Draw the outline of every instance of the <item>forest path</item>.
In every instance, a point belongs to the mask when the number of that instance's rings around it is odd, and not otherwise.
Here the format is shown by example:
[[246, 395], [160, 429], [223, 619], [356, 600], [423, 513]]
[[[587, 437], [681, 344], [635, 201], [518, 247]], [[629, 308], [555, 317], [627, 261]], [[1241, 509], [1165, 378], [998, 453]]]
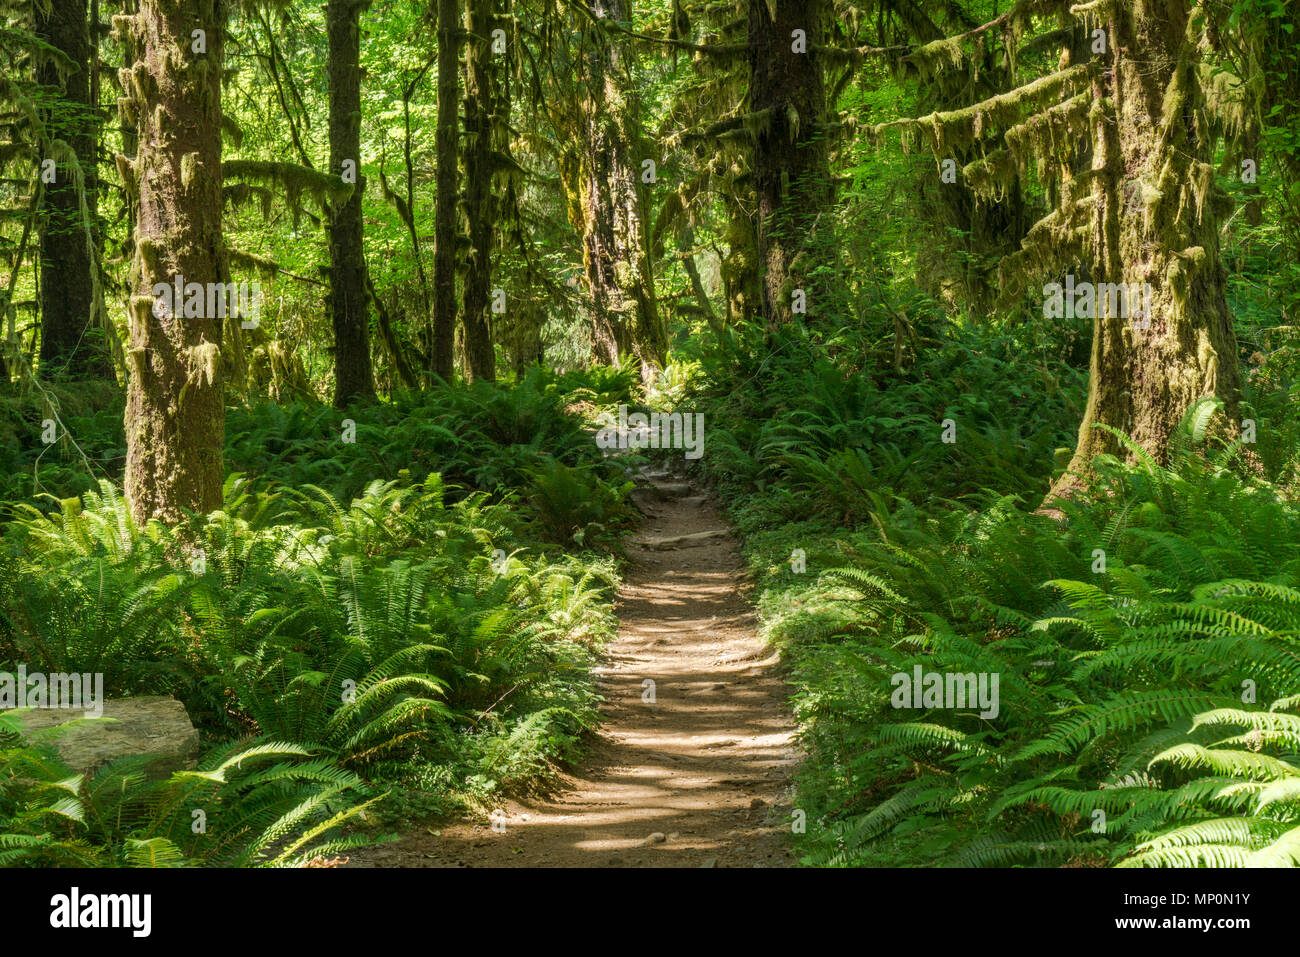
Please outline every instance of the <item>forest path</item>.
[[[489, 822], [445, 824], [437, 835], [421, 828], [396, 843], [352, 853], [352, 866], [406, 867], [660, 867], [791, 866], [789, 775], [796, 761], [788, 687], [778, 674], [777, 659], [755, 634], [756, 615], [741, 592], [745, 579], [737, 542], [706, 495], [666, 474], [646, 472], [635, 495], [646, 517], [626, 549], [631, 564], [615, 605], [621, 628], [599, 673], [603, 723], [587, 755], [549, 797], [503, 801], [504, 831], [497, 832]], [[646, 678], [654, 681], [654, 703], [644, 701]]]

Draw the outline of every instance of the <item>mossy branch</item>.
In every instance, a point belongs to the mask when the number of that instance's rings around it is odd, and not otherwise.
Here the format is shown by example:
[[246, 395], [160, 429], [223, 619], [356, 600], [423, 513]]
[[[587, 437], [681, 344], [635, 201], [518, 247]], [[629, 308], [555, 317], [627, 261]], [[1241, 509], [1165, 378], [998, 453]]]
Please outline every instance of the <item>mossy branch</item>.
[[1074, 88], [1090, 77], [1096, 66], [1090, 63], [1076, 65], [1034, 80], [1013, 90], [993, 96], [969, 107], [952, 111], [936, 112], [924, 117], [902, 119], [875, 125], [870, 131], [872, 138], [879, 139], [885, 131], [893, 128], [926, 135], [936, 156], [947, 155], [953, 147], [970, 143], [978, 139], [986, 128], [1011, 126], [1026, 114], [1042, 108], [1047, 101], [1060, 98], [1065, 93], [1075, 94]]
[[839, 47], [812, 43], [810, 50], [824, 57], [826, 62], [833, 65], [851, 64], [856, 67], [869, 57], [901, 54], [905, 54], [914, 49], [908, 44], [878, 47], [866, 45], [854, 47]]
[[242, 182], [279, 190], [284, 193], [292, 205], [297, 206], [302, 196], [307, 194], [319, 207], [324, 208], [327, 202], [343, 203], [351, 196], [354, 186], [343, 181], [341, 176], [324, 173], [293, 163], [247, 160], [234, 160], [223, 163], [223, 180], [228, 183]]
[[1090, 229], [1096, 213], [1096, 204], [1091, 196], [1083, 196], [1072, 202], [1063, 203], [1032, 226], [1022, 241], [1020, 250], [1003, 258], [999, 264], [998, 275], [1004, 303], [1019, 294], [1034, 273], [1055, 268], [1072, 260], [1082, 259], [1088, 247]]
[[1046, 165], [1054, 159], [1068, 161], [1075, 143], [1087, 134], [1093, 97], [1090, 91], [1084, 91], [1031, 117], [1007, 130], [1003, 138], [1008, 148], [1022, 166], [1031, 156], [1037, 161], [1041, 179], [1046, 180], [1054, 177]]

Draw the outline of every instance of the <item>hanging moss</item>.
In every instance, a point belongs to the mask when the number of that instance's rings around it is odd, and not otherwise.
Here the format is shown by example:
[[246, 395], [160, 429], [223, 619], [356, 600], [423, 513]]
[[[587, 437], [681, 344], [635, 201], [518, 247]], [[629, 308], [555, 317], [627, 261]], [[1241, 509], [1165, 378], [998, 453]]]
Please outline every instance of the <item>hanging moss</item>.
[[223, 135], [227, 138], [232, 146], [237, 149], [241, 148], [243, 141], [243, 132], [241, 128], [228, 114], [223, 114], [221, 122], [221, 127]]
[[0, 101], [11, 107], [15, 108], [18, 114], [33, 128], [39, 130], [44, 128], [36, 104], [23, 90], [19, 85], [4, 74], [0, 72]]
[[271, 259], [238, 249], [227, 247], [227, 258], [232, 269], [240, 270], [253, 271], [267, 278], [273, 278], [280, 273], [280, 264]]
[[1254, 118], [1254, 101], [1257, 97], [1256, 92], [1237, 75], [1217, 65], [1201, 62], [1198, 66], [1198, 85], [1203, 92], [1205, 108], [1217, 132], [1232, 140], [1240, 137]]
[[182, 188], [188, 190], [195, 180], [198, 170], [200, 158], [198, 153], [194, 152], [189, 152], [182, 155], [180, 170], [180, 177]]
[[1015, 156], [1008, 149], [1000, 149], [967, 164], [962, 171], [962, 180], [981, 198], [997, 201], [1002, 200], [1019, 175], [1019, 165]]
[[1000, 94], [963, 109], [933, 113], [925, 117], [902, 119], [875, 125], [874, 132], [878, 135], [890, 128], [923, 132], [928, 135], [932, 149], [937, 156], [948, 156], [959, 146], [966, 145], [977, 139], [982, 129], [988, 126], [1006, 127], [1016, 123], [1027, 113], [1046, 108], [1065, 94], [1074, 95], [1095, 69], [1091, 64], [1079, 64], [1035, 80], [1007, 93]]
[[200, 387], [211, 387], [219, 381], [221, 350], [218, 344], [205, 341], [194, 346], [186, 347], [185, 351], [189, 370], [189, 379], [187, 387], [191, 384]]
[[1031, 277], [1071, 259], [1082, 259], [1089, 245], [1089, 238], [1097, 206], [1091, 196], [1084, 196], [1060, 206], [1034, 224], [1027, 234], [1019, 251], [1004, 258], [999, 265], [999, 278], [1006, 301], [1010, 301], [1022, 291]]
[[929, 82], [938, 74], [943, 72], [964, 69], [972, 59], [961, 36], [936, 40], [917, 48], [902, 59], [904, 63], [916, 69], [922, 81]]
[[264, 221], [269, 220], [272, 214], [276, 193], [268, 188], [244, 182], [223, 185], [223, 205], [236, 209], [244, 208], [248, 203], [256, 201], [259, 205], [261, 214]]
[[751, 140], [756, 141], [761, 138], [769, 135], [774, 117], [774, 110], [769, 108], [749, 112], [743, 116], [742, 123], [745, 132]]
[[1089, 130], [1089, 114], [1092, 102], [1091, 92], [1085, 91], [1030, 117], [1026, 120], [1009, 128], [1003, 137], [1010, 152], [1021, 162], [1030, 156], [1040, 161], [1040, 171], [1046, 160], [1067, 161], [1078, 138], [1086, 136]]
[[281, 191], [294, 209], [299, 209], [303, 195], [309, 196], [316, 206], [323, 209], [327, 203], [342, 203], [347, 201], [353, 190], [353, 185], [345, 182], [340, 176], [325, 173], [292, 163], [244, 160], [223, 162], [222, 170], [224, 182], [242, 181]]

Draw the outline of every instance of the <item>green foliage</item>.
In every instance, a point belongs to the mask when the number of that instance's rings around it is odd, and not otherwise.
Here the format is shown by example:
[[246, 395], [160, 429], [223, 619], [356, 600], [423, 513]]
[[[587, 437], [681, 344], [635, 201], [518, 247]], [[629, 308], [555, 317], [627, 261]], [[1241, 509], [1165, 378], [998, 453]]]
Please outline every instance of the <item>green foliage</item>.
[[[555, 469], [557, 464], [591, 473], [591, 488], [621, 475], [617, 467], [604, 461], [584, 420], [569, 410], [594, 403], [622, 399], [629, 383], [626, 372], [559, 376], [534, 367], [517, 383], [507, 387], [481, 381], [469, 387], [439, 386], [386, 403], [340, 412], [312, 403], [262, 404], [230, 411], [227, 422], [228, 456], [233, 470], [296, 488], [319, 484], [341, 499], [357, 494], [365, 484], [364, 475], [391, 481], [406, 473], [418, 480], [436, 471], [452, 491], [474, 489], [499, 493], [504, 489], [530, 487], [537, 470]], [[355, 423], [355, 436], [345, 435], [345, 419]]]
[[[1122, 435], [1132, 465], [1103, 455], [1091, 485], [1057, 514], [1037, 513], [1057, 449], [1071, 447], [1083, 392], [1070, 330], [953, 329], [937, 340], [920, 324], [916, 355], [895, 366], [898, 343], [885, 336], [865, 358], [804, 342], [798, 333], [721, 340], [702, 354], [704, 376], [691, 387], [712, 428], [706, 465], [746, 532], [749, 561], [759, 581], [765, 634], [783, 648], [792, 665], [806, 760], [800, 771], [798, 805], [809, 813], [804, 862], [831, 866], [1185, 866], [1217, 864], [1291, 866], [1300, 813], [1295, 801], [1294, 690], [1300, 681], [1300, 511], [1291, 503], [1296, 453], [1290, 350], [1275, 347], [1248, 382], [1246, 399], [1258, 430], [1255, 443], [1208, 448], [1211, 402], [1191, 408], [1164, 467]], [[998, 676], [999, 713], [981, 718], [981, 706], [895, 708], [895, 676], [919, 668], [925, 673]], [[957, 442], [942, 443], [939, 422], [956, 421]], [[806, 573], [790, 563], [801, 549]]]
[[[827, 348], [812, 345], [800, 331], [791, 329], [768, 341], [754, 335], [704, 353], [706, 376], [694, 398], [710, 423], [709, 467], [726, 489], [758, 488], [764, 495], [748, 505], [756, 511], [740, 517], [746, 529], [776, 520], [793, 521], [817, 515], [832, 524], [861, 522], [874, 510], [877, 493], [896, 493], [919, 501], [963, 496], [987, 487], [1045, 490], [1054, 449], [1072, 442], [1068, 424], [1083, 398], [1084, 378], [1072, 368], [1055, 366], [1051, 343], [1039, 345], [1026, 335], [970, 330], [921, 355], [909, 371], [878, 370], [869, 362], [844, 367]], [[955, 422], [959, 438], [954, 444], [940, 441], [945, 419]], [[1016, 374], [1006, 370], [1016, 356]]]
[[[871, 531], [838, 536], [824, 559], [809, 554], [810, 569], [835, 564], [806, 585], [775, 584], [765, 608], [772, 637], [794, 647], [810, 759], [803, 772], [805, 792], [817, 808], [818, 826], [809, 828], [808, 860], [828, 864], [875, 863], [904, 854], [909, 864], [969, 865], [1122, 863], [1127, 866], [1288, 863], [1300, 815], [1290, 784], [1297, 771], [1293, 690], [1300, 681], [1300, 511], [1270, 490], [1187, 451], [1170, 468], [1100, 461], [1101, 474], [1084, 501], [1066, 506], [1065, 522], [1026, 511], [1013, 497], [986, 494], [980, 510], [944, 509], [922, 515], [905, 502], [893, 508], [878, 500]], [[999, 675], [1001, 703], [997, 717], [981, 718], [976, 707], [901, 709], [891, 703], [891, 675], [923, 672]]]
[[527, 494], [545, 538], [558, 543], [575, 542], [581, 546], [631, 524], [631, 510], [625, 503], [627, 494], [634, 488], [631, 481], [619, 486], [612, 486], [589, 477], [589, 473], [552, 461], [543, 463], [530, 472], [532, 483]]
[[[421, 440], [479, 452], [461, 459], [466, 470], [490, 472], [495, 494], [449, 486], [439, 471], [396, 469], [393, 479], [372, 478], [354, 493], [365, 447], [323, 437], [341, 416], [308, 405], [266, 406], [233, 418], [232, 446], [259, 474], [228, 477], [222, 510], [175, 528], [135, 525], [125, 501], [109, 480], [82, 497], [12, 506], [0, 540], [0, 670], [102, 671], [107, 695], [170, 694], [181, 700], [206, 741], [205, 776], [188, 773], [156, 788], [130, 769], [100, 773], [131, 805], [131, 827], [52, 831], [48, 842], [36, 840], [46, 806], [26, 791], [0, 814], [24, 823], [11, 847], [15, 863], [151, 863], [301, 863], [307, 855], [331, 853], [341, 824], [355, 825], [372, 781], [401, 789], [400, 802], [450, 808], [488, 799], [499, 788], [529, 788], [578, 753], [581, 735], [596, 724], [593, 656], [614, 630], [609, 601], [617, 578], [612, 559], [591, 551], [569, 555], [555, 546], [593, 546], [627, 525], [626, 484], [615, 484], [583, 421], [564, 410], [562, 394], [540, 372], [514, 390], [488, 386], [430, 397], [405, 416], [371, 407], [371, 449], [384, 421], [398, 434], [390, 454], [419, 458]], [[203, 800], [247, 810], [225, 845], [180, 840], [188, 824], [175, 815], [201, 784]], [[273, 756], [312, 755], [225, 780], [235, 745], [251, 738], [264, 742]], [[16, 746], [0, 757], [0, 773], [16, 780], [31, 750]], [[52, 783], [40, 793], [62, 799]]]
[[159, 867], [201, 866], [296, 866], [370, 842], [367, 838], [344, 834], [344, 826], [380, 799], [358, 777], [296, 745], [264, 740], [234, 743], [211, 752], [195, 771], [178, 771], [165, 780], [149, 780], [141, 770], [146, 759], [123, 758], [86, 775], [75, 775], [62, 765], [49, 744], [23, 745], [13, 716], [0, 716], [0, 819], [6, 822], [0, 838], [0, 866]]
[[[125, 438], [122, 422], [124, 400], [114, 384], [79, 384], [75, 387], [52, 385], [41, 391], [0, 396], [0, 502], [23, 501], [43, 493], [63, 498], [95, 490], [98, 476], [119, 474], [125, 459]], [[54, 441], [51, 445], [44, 441], [52, 424]]]

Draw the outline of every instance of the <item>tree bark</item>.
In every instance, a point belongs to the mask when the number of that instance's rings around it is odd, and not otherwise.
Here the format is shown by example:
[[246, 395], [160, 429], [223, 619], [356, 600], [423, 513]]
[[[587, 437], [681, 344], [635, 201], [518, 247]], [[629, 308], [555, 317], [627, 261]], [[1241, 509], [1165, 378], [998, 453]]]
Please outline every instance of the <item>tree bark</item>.
[[[87, 222], [82, 212], [81, 193], [68, 166], [59, 163], [53, 182], [45, 184], [41, 249], [41, 373], [61, 373], [74, 377], [114, 378], [102, 330], [94, 327], [95, 287], [93, 271], [96, 267], [87, 234]], [[49, 137], [65, 141], [72, 148], [82, 172], [85, 201], [92, 225], [97, 207], [97, 123], [91, 97], [91, 66], [95, 52], [90, 42], [87, 0], [61, 0], [51, 6], [49, 17], [42, 15], [37, 5], [36, 36], [68, 56], [78, 67], [64, 81], [53, 62], [41, 62], [37, 81], [46, 88], [63, 88], [45, 122]]]
[[496, 104], [494, 93], [493, 60], [490, 35], [494, 25], [491, 0], [467, 0], [466, 10], [464, 154], [465, 178], [465, 206], [470, 242], [464, 281], [464, 338], [467, 380], [495, 380], [495, 364], [490, 310], [492, 245], [494, 241], [494, 219], [496, 212], [492, 187], [494, 176], [492, 161]]
[[343, 407], [354, 401], [373, 398], [375, 394], [370, 350], [367, 289], [363, 241], [363, 196], [366, 182], [361, 172], [361, 140], [360, 14], [369, 0], [329, 0], [327, 7], [330, 169], [339, 176], [349, 169], [355, 174], [355, 185], [346, 203], [331, 205], [329, 212], [330, 280], [330, 305], [334, 333], [335, 407]]
[[[137, 58], [123, 85], [132, 92], [128, 108], [138, 126], [138, 152], [134, 161], [119, 160], [139, 198], [133, 268], [136, 294], [131, 298], [129, 372], [126, 415], [126, 494], [136, 521], [179, 522], [187, 511], [206, 513], [220, 507], [223, 476], [224, 388], [221, 367], [222, 320], [205, 308], [190, 316], [181, 301], [169, 305], [155, 295], [155, 286], [169, 287], [182, 275], [186, 283], [216, 283], [222, 258], [221, 87], [225, 17], [223, 0], [141, 0], [138, 14], [118, 21], [131, 35]], [[196, 29], [206, 44], [206, 52], [196, 52]]]
[[762, 284], [758, 269], [757, 238], [758, 232], [754, 217], [734, 195], [724, 192], [723, 201], [727, 223], [725, 235], [727, 251], [721, 262], [721, 272], [726, 291], [727, 322], [732, 325], [746, 325], [762, 314]]
[[1095, 454], [1122, 452], [1113, 436], [1093, 427], [1100, 422], [1127, 433], [1158, 461], [1166, 460], [1171, 436], [1196, 400], [1213, 395], [1226, 406], [1217, 428], [1235, 434], [1240, 377], [1238, 349], [1225, 297], [1226, 272], [1221, 260], [1218, 225], [1227, 200], [1213, 185], [1213, 137], [1197, 135], [1194, 117], [1200, 94], [1195, 75], [1198, 53], [1184, 38], [1189, 13], [1186, 0], [1162, 0], [1146, 11], [1118, 4], [1106, 29], [1111, 65], [1095, 84], [1094, 101], [1115, 103], [1113, 116], [1094, 124], [1093, 165], [1098, 205], [1092, 272], [1097, 283], [1149, 284], [1149, 329], [1124, 316], [1098, 314], [1094, 321], [1089, 393], [1075, 453], [1068, 472], [1053, 487], [1048, 500], [1068, 493], [1088, 471]]
[[[825, 93], [821, 60], [816, 48], [823, 43], [823, 0], [748, 0], [749, 108], [755, 133], [752, 171], [757, 200], [757, 250], [762, 278], [762, 313], [769, 330], [793, 320], [792, 291], [803, 287], [814, 302], [812, 277], [796, 262], [820, 215], [830, 201], [829, 159], [825, 135]], [[804, 52], [795, 52], [796, 30], [803, 31]]]
[[[639, 105], [633, 89], [625, 43], [598, 31], [584, 62], [588, 74], [581, 109], [582, 134], [580, 179], [584, 264], [589, 289], [593, 360], [615, 366], [622, 355], [632, 353], [640, 360], [643, 378], [667, 361], [667, 334], [656, 300], [649, 247], [648, 206], [644, 160], [660, 163], [661, 157], [650, 156], [643, 146], [639, 122]], [[626, 24], [632, 20], [631, 0], [592, 0], [588, 6], [594, 18]]]
[[456, 299], [456, 248], [458, 189], [457, 147], [459, 126], [458, 107], [458, 46], [461, 32], [457, 0], [438, 0], [438, 80], [437, 84], [438, 108], [435, 149], [436, 153], [435, 237], [433, 339], [429, 346], [432, 375], [450, 383], [454, 376], [454, 355], [457, 306]]

